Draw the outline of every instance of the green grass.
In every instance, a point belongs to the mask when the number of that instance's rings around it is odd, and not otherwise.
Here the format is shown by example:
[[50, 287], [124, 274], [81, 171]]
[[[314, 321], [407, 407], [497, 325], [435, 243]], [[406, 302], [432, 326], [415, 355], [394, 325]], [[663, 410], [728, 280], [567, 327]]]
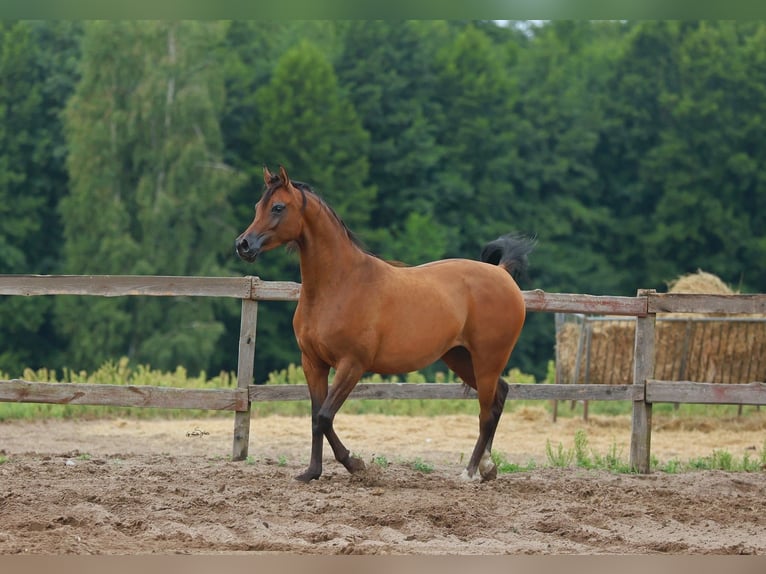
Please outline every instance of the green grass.
[[499, 474], [505, 474], [522, 472], [526, 472], [534, 470], [539, 467], [533, 459], [531, 459], [524, 465], [509, 462], [503, 453], [493, 452], [491, 456]]
[[413, 461], [411, 462], [410, 467], [414, 470], [427, 474], [433, 472], [434, 468], [432, 464], [429, 463], [418, 457]]
[[[493, 452], [492, 456], [499, 473], [523, 472], [537, 468], [576, 468], [590, 470], [604, 470], [616, 473], [629, 474], [634, 472], [627, 459], [614, 442], [604, 454], [597, 453], [589, 447], [587, 432], [578, 429], [575, 434], [572, 447], [565, 447], [560, 441], [555, 447], [550, 441], [546, 441], [546, 451], [547, 465], [539, 467], [532, 461], [524, 465], [508, 463], [504, 454]], [[760, 451], [751, 455], [748, 451], [739, 458], [724, 450], [715, 450], [709, 456], [696, 458], [685, 461], [674, 459], [662, 463], [652, 456], [650, 463], [651, 470], [674, 474], [685, 472], [705, 470], [720, 470], [732, 472], [760, 472], [766, 470], [766, 441], [765, 439]]]
[[376, 465], [382, 468], [387, 468], [390, 464], [387, 458], [388, 457], [386, 457], [382, 455], [377, 455], [379, 456], [374, 456], [372, 462]]
[[685, 462], [671, 461], [661, 464], [656, 464], [656, 470], [672, 473], [699, 470], [719, 470], [731, 472], [757, 472], [766, 470], [766, 440], [761, 450], [753, 458], [747, 451], [741, 458], [737, 458], [727, 451], [723, 450], [714, 450], [710, 456], [695, 458]]

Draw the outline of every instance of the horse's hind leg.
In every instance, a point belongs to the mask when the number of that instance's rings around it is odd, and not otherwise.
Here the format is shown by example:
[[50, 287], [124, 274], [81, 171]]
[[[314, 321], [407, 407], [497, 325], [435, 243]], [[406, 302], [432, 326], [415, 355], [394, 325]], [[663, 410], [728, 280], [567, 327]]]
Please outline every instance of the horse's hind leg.
[[490, 480], [496, 477], [496, 465], [492, 462], [490, 454], [493, 440], [508, 391], [508, 385], [499, 377], [499, 373], [492, 375], [483, 375], [479, 380], [476, 376], [473, 359], [469, 351], [464, 347], [455, 347], [443, 356], [442, 360], [468, 385], [477, 390], [480, 404], [480, 434], [464, 474], [465, 478], [474, 479], [477, 469], [482, 480]]
[[498, 377], [494, 386], [489, 378], [484, 386], [481, 379], [477, 380], [477, 391], [479, 395], [480, 408], [479, 425], [480, 433], [467, 467], [464, 473], [465, 478], [471, 479], [475, 478], [477, 469], [482, 480], [491, 480], [497, 477], [497, 468], [491, 457], [491, 450], [494, 437], [503, 409], [508, 390], [508, 384]]

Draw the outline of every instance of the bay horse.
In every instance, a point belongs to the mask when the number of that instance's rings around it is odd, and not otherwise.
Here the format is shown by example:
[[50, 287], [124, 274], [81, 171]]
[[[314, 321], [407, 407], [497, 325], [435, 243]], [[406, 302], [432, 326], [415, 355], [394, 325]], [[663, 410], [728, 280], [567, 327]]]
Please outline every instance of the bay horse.
[[[462, 477], [487, 481], [496, 477], [497, 470], [489, 454], [509, 386], [500, 378], [525, 321], [525, 302], [514, 277], [524, 272], [534, 241], [509, 235], [489, 243], [482, 252], [482, 262], [464, 259], [447, 259], [411, 267], [389, 263], [365, 251], [335, 211], [306, 184], [291, 180], [283, 166], [276, 175], [264, 168], [265, 191], [255, 207], [255, 218], [234, 244], [241, 259], [252, 263], [262, 253], [284, 244], [293, 244], [299, 252], [302, 287], [293, 322], [311, 401], [312, 425], [311, 459], [307, 470], [294, 478], [305, 483], [321, 477], [323, 437], [327, 438], [336, 459], [352, 474], [365, 468], [363, 460], [352, 456], [333, 430], [334, 417], [364, 373], [396, 374], [418, 370], [441, 358], [462, 381], [477, 391], [480, 406], [479, 436]], [[335, 369], [332, 385], [328, 388], [329, 369]]]

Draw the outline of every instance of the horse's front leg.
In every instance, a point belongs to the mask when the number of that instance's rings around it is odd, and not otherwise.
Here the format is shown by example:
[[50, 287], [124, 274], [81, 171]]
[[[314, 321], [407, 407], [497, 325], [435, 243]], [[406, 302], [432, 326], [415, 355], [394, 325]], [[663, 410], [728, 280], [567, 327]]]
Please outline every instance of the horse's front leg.
[[349, 451], [340, 440], [334, 430], [333, 425], [335, 416], [361, 377], [364, 371], [361, 366], [351, 361], [339, 363], [334, 377], [332, 386], [329, 391], [323, 405], [319, 411], [317, 419], [319, 427], [327, 438], [336, 458], [349, 472], [354, 473], [365, 469], [365, 465], [362, 459], [351, 456]]
[[311, 401], [312, 421], [312, 442], [310, 463], [306, 471], [295, 477], [299, 481], [307, 483], [312, 480], [320, 478], [322, 471], [322, 456], [324, 433], [319, 423], [319, 413], [327, 397], [328, 391], [328, 382], [329, 366], [323, 365], [315, 365], [304, 356], [302, 358], [302, 365], [306, 378]]

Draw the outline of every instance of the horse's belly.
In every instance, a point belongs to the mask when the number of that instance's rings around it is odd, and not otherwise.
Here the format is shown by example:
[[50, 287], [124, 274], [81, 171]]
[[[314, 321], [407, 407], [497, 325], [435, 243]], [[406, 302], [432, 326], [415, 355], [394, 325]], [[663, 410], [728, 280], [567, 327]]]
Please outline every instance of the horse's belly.
[[369, 371], [385, 374], [391, 374], [409, 372], [421, 369], [433, 363], [446, 353], [451, 348], [460, 344], [459, 336], [460, 330], [459, 326], [449, 321], [444, 321], [439, 324], [429, 323], [414, 325], [406, 323], [388, 331], [379, 341]]
[[399, 356], [392, 354], [388, 354], [376, 358], [367, 370], [367, 371], [384, 375], [393, 374], [407, 373], [423, 369], [438, 360], [445, 352], [435, 353], [436, 354], [414, 356], [410, 354]]

